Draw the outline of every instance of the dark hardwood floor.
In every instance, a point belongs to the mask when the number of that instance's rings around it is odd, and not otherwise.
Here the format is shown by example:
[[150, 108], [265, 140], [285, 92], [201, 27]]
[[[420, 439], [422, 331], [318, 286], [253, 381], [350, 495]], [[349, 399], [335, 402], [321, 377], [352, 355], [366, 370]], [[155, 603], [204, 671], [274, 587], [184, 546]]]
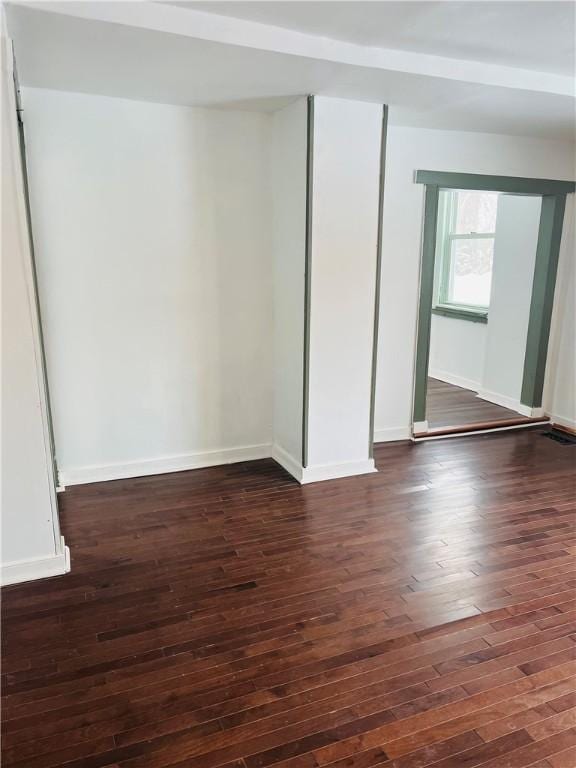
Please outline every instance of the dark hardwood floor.
[[427, 420], [430, 428], [451, 427], [493, 422], [506, 421], [512, 419], [522, 422], [530, 422], [529, 418], [525, 417], [514, 411], [489, 402], [478, 397], [475, 392], [429, 377], [428, 382], [426, 409]]
[[320, 768], [472, 768], [575, 768], [576, 758], [575, 448], [560, 445], [533, 430], [419, 444], [401, 443], [377, 446], [378, 474], [300, 487], [271, 460], [169, 475], [73, 487], [61, 496], [63, 529], [72, 554], [72, 572], [65, 576], [3, 589], [3, 766], [22, 768], [166, 768]]

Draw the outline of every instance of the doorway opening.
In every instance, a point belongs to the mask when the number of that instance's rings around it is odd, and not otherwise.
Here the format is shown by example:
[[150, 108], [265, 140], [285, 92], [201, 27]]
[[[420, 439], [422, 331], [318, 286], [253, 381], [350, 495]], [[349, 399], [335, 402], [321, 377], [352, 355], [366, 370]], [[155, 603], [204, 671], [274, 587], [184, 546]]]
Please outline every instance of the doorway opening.
[[541, 403], [552, 306], [566, 194], [574, 190], [574, 183], [519, 178], [417, 171], [416, 181], [425, 185], [425, 206], [412, 433], [416, 439], [486, 430], [528, 426], [547, 421]]

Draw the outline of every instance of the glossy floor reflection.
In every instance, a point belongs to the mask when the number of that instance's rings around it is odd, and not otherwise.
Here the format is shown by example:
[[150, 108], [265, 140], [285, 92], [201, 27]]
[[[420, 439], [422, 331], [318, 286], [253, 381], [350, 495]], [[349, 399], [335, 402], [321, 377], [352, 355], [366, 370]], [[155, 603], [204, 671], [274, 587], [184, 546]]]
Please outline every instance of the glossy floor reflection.
[[574, 475], [576, 448], [561, 446], [533, 430], [417, 444], [401, 443], [376, 447], [378, 474], [300, 487], [271, 460], [183, 473], [69, 488], [61, 498], [64, 534], [73, 554], [70, 575], [4, 589], [3, 765], [19, 767], [225, 768], [412, 767], [456, 768], [460, 766], [566, 768], [575, 764], [576, 647]]
[[455, 427], [513, 420], [521, 423], [531, 421], [528, 417], [523, 416], [515, 411], [500, 406], [479, 398], [475, 392], [429, 377], [426, 404], [426, 412], [429, 428]]

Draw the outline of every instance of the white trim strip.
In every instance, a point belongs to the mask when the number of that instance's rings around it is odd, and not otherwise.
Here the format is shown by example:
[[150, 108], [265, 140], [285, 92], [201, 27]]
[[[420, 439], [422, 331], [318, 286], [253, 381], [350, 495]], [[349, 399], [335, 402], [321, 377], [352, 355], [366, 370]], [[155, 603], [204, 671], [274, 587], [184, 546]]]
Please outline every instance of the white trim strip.
[[576, 420], [566, 417], [551, 413], [547, 414], [547, 415], [552, 423], [559, 426], [567, 428], [567, 429], [576, 430]]
[[534, 409], [521, 403], [520, 400], [492, 391], [481, 389], [479, 389], [477, 393], [478, 398], [516, 412], [524, 416], [531, 417]]
[[266, 458], [270, 458], [272, 448], [271, 444], [263, 444], [191, 454], [172, 456], [126, 463], [97, 466], [73, 467], [60, 471], [60, 484], [66, 486], [79, 484], [131, 478], [182, 471]]
[[343, 478], [353, 476], [373, 473], [378, 471], [375, 466], [374, 459], [336, 464], [309, 466], [303, 469], [301, 484], [307, 484], [327, 480]]
[[404, 427], [392, 427], [381, 429], [376, 429], [374, 433], [374, 444], [381, 443], [408, 440], [412, 437], [412, 432], [410, 426], [406, 426]]
[[300, 462], [296, 459], [278, 444], [274, 444], [272, 448], [272, 459], [285, 469], [287, 472], [299, 482], [302, 482], [303, 468]]
[[69, 548], [65, 545], [64, 538], [61, 537], [60, 547], [61, 553], [45, 558], [40, 558], [3, 564], [0, 569], [0, 582], [2, 586], [62, 575], [70, 571], [70, 557]]

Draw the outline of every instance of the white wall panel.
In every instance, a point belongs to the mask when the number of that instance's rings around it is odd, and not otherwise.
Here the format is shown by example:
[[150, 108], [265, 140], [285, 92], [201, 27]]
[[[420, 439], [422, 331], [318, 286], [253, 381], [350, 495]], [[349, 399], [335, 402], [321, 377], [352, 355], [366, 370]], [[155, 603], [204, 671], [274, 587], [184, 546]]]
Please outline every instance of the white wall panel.
[[271, 213], [268, 159], [270, 116], [256, 113], [194, 109], [27, 88], [24, 93], [32, 208], [59, 464], [68, 482], [150, 472], [269, 454], [272, 437], [272, 304]]
[[431, 324], [429, 372], [429, 376], [476, 391], [481, 386], [484, 370], [484, 359], [487, 330], [486, 324], [433, 314]]
[[26, 211], [17, 130], [10, 50], [3, 32], [2, 37], [2, 276], [2, 470], [1, 583], [12, 583], [65, 572], [69, 568], [67, 551], [60, 536], [55, 489], [50, 450], [38, 320], [36, 309], [31, 257], [26, 221]]
[[314, 134], [313, 218], [311, 268], [310, 360], [308, 459], [309, 466], [367, 462], [369, 449], [371, 376], [378, 218], [379, 167], [382, 115], [382, 105], [321, 97], [315, 97]]

